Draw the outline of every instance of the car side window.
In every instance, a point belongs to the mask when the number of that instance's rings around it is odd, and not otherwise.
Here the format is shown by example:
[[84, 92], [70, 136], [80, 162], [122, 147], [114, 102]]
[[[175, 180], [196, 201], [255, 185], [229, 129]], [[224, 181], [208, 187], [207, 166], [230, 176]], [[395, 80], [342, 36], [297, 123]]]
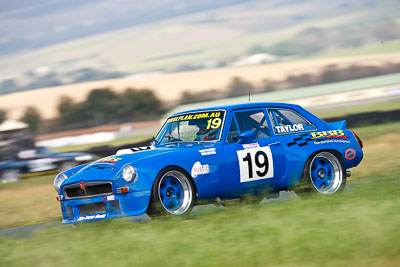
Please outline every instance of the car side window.
[[286, 134], [298, 132], [309, 131], [315, 130], [317, 128], [313, 124], [296, 112], [292, 110], [288, 109], [268, 109], [269, 116], [270, 116], [275, 135], [276, 134]]
[[245, 111], [235, 112], [235, 115], [236, 119], [239, 129], [240, 133], [242, 133], [248, 131], [254, 131], [255, 133], [255, 138], [253, 139], [260, 139], [267, 138], [271, 136], [267, 121], [265, 114], [263, 110], [251, 110], [249, 111]]
[[226, 142], [229, 143], [237, 142], [239, 138], [238, 139], [239, 133], [239, 132], [235, 121], [233, 115], [230, 124], [229, 132], [228, 133]]

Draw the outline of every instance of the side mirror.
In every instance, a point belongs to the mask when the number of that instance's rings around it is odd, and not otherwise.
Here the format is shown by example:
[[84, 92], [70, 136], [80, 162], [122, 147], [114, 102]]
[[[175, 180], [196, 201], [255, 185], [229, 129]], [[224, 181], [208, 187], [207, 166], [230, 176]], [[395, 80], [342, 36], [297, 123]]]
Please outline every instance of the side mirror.
[[244, 132], [240, 134], [239, 135], [239, 139], [237, 143], [239, 144], [243, 144], [246, 140], [250, 140], [254, 139], [255, 135], [255, 132], [251, 130], [249, 131]]

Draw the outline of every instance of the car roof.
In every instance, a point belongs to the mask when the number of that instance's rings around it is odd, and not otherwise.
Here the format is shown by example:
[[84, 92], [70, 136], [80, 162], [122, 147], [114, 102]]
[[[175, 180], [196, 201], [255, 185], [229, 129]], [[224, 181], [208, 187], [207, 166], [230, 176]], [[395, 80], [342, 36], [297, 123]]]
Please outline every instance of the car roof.
[[223, 109], [229, 111], [239, 109], [251, 108], [264, 107], [268, 106], [269, 107], [274, 107], [291, 108], [296, 109], [300, 108], [300, 106], [293, 104], [282, 103], [268, 102], [257, 102], [259, 103], [254, 103], [234, 104], [230, 105], [212, 106], [204, 108], [189, 110], [184, 111], [173, 114], [170, 117], [175, 116], [180, 114], [196, 112], [201, 111], [205, 111]]

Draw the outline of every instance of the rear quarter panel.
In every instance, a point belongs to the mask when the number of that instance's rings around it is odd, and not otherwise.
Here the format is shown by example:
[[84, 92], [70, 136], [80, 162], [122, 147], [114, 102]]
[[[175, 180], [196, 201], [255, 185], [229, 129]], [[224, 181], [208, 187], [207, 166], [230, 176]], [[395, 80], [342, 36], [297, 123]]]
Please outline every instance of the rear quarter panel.
[[357, 166], [361, 161], [363, 157], [363, 152], [354, 135], [350, 130], [343, 130], [337, 129], [332, 125], [317, 117], [311, 113], [299, 106], [294, 105], [292, 108], [303, 116], [316, 126], [317, 130], [313, 131], [280, 136], [282, 145], [284, 146], [287, 163], [287, 170], [284, 181], [286, 181], [288, 185], [282, 184], [281, 187], [292, 186], [296, 184], [300, 181], [305, 164], [308, 158], [321, 151], [336, 151], [342, 158], [345, 169], [348, 169]]
[[357, 166], [363, 158], [363, 152], [356, 139], [350, 130], [332, 130], [328, 129], [322, 130], [318, 130], [313, 132], [293, 135], [282, 137], [282, 142], [284, 146], [288, 169], [287, 176], [288, 186], [292, 186], [299, 182], [307, 159], [312, 156], [321, 151], [336, 151], [342, 158], [345, 169], [348, 169]]

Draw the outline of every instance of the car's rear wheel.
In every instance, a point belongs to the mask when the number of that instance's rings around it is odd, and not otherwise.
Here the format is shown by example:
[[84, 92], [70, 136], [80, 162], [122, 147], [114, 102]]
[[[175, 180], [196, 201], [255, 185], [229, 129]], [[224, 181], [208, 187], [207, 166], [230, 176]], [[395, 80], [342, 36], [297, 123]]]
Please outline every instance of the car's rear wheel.
[[189, 215], [196, 201], [195, 187], [192, 181], [183, 171], [176, 168], [168, 168], [159, 174], [156, 179], [153, 186], [150, 204], [147, 213], [150, 215], [161, 215], [165, 214], [174, 215]]
[[343, 191], [346, 183], [346, 176], [342, 158], [336, 153], [325, 151], [316, 154], [308, 159], [305, 165], [302, 178], [300, 184], [295, 188], [295, 192], [299, 195], [315, 194], [330, 195]]

